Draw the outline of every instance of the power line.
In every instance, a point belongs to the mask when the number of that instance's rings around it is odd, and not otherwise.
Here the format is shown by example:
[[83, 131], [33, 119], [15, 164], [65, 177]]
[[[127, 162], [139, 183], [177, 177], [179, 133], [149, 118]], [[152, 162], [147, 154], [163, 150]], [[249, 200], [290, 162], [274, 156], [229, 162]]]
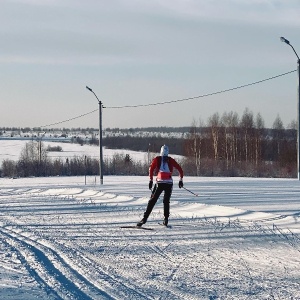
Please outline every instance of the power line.
[[82, 117], [93, 113], [99, 110], [97, 109], [94, 110], [86, 113], [72, 118], [62, 121], [54, 123], [41, 126], [38, 126], [42, 128], [45, 127], [52, 126], [60, 124], [73, 120], [77, 119]]
[[[231, 88], [219, 91], [201, 95], [192, 97], [174, 100], [161, 102], [146, 104], [131, 105], [119, 106], [104, 107], [102, 108], [115, 109], [132, 108], [145, 107], [161, 105], [174, 103], [192, 100], [202, 98], [219, 94], [239, 89], [257, 84], [274, 79], [280, 77], [284, 76], [297, 71], [298, 70], [294, 70], [274, 76], [254, 82]], [[61, 121], [51, 124], [40, 126], [41, 128], [46, 127], [52, 126], [64, 123], [71, 121], [93, 113], [99, 110], [97, 109], [66, 120]]]
[[174, 100], [168, 101], [160, 102], [149, 104], [129, 105], [122, 106], [106, 107], [105, 108], [119, 109], [124, 108], [130, 108], [145, 107], [152, 106], [161, 105], [179, 102], [187, 101], [191, 100], [210, 96], [227, 92], [243, 88], [249, 86], [264, 82], [270, 80], [292, 73], [297, 71], [298, 70], [294, 70], [288, 72], [261, 80], [251, 83], [242, 85], [237, 87], [231, 88], [224, 90], [219, 91], [201, 95], [192, 97]]

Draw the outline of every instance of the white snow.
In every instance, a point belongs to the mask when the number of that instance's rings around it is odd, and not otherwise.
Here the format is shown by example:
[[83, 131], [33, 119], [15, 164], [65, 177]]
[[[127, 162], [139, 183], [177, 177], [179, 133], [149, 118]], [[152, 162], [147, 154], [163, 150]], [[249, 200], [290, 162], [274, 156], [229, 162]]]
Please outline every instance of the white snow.
[[199, 195], [199, 198], [177, 186], [178, 178], [174, 177], [175, 182], [171, 202], [170, 230], [158, 224], [163, 218], [163, 204], [160, 198], [145, 226], [154, 230], [119, 228], [123, 226], [135, 225], [141, 218], [149, 198], [148, 177], [105, 176], [103, 185], [99, 186], [99, 178], [88, 177], [86, 186], [84, 177], [56, 177], [46, 178], [0, 179], [0, 299], [9, 299], [187, 299], [300, 299], [300, 198], [300, 182], [295, 179], [208, 178], [184, 177], [184, 187]]
[[[45, 149], [47, 149], [48, 145], [52, 147], [56, 146], [60, 146], [63, 151], [59, 152], [47, 152], [47, 156], [50, 158], [62, 158], [60, 159], [72, 158], [75, 156], [79, 157], [86, 156], [93, 158], [99, 158], [99, 146], [85, 144], [81, 146], [80, 144], [75, 143], [52, 141], [43, 141]], [[27, 142], [28, 144], [32, 140], [20, 139], [6, 139], [0, 140], [0, 167], [4, 159], [16, 161], [20, 158], [21, 152]], [[104, 147], [103, 150], [103, 159], [111, 159], [116, 154], [120, 155], [124, 155], [129, 154], [131, 158], [135, 161], [148, 162], [148, 153], [139, 151], [128, 150], [124, 149], [108, 149]], [[183, 156], [175, 155], [171, 155], [177, 160]], [[159, 153], [154, 153], [154, 155], [159, 155]]]

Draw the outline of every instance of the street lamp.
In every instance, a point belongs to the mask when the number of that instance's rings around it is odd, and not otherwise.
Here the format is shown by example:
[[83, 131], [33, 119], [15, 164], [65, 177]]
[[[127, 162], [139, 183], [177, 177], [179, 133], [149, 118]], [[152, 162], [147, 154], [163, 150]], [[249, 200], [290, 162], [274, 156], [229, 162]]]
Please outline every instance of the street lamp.
[[297, 57], [297, 62], [298, 80], [298, 99], [297, 118], [297, 122], [298, 126], [297, 133], [297, 164], [298, 180], [300, 180], [300, 145], [299, 147], [300, 139], [300, 59], [297, 53], [294, 48], [290, 43], [288, 40], [283, 37], [280, 37], [280, 40], [288, 45], [292, 48], [294, 52]]
[[87, 86], [86, 87], [89, 91], [93, 93], [98, 101], [99, 107], [99, 149], [100, 153], [99, 162], [99, 168], [100, 180], [100, 184], [103, 185], [103, 158], [102, 141], [102, 106], [103, 108], [102, 103], [98, 98], [97, 96], [92, 89]]

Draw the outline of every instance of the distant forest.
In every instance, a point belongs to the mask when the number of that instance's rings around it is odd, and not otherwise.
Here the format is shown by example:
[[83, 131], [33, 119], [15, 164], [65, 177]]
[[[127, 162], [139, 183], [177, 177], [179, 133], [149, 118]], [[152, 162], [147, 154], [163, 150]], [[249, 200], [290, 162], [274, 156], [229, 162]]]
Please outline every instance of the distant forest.
[[[206, 123], [193, 121], [190, 127], [155, 127], [145, 128], [115, 129], [106, 128], [103, 140], [103, 146], [113, 149], [125, 149], [138, 151], [149, 152], [152, 156], [159, 152], [161, 145], [167, 144], [172, 154], [182, 155], [181, 163], [186, 175], [197, 176], [231, 176], [266, 177], [284, 177], [291, 178], [297, 176], [297, 137], [296, 122], [292, 122], [286, 129], [278, 115], [274, 121], [272, 128], [265, 128], [263, 118], [258, 114], [254, 117], [253, 113], [246, 108], [241, 118], [234, 112], [225, 113], [221, 116], [217, 113], [213, 114]], [[23, 150], [23, 157], [16, 163], [9, 161], [4, 161], [0, 170], [2, 176], [38, 176], [61, 175], [96, 175], [99, 171], [99, 160], [89, 158], [71, 158], [66, 161], [59, 160], [51, 161], [47, 158], [47, 151], [40, 149], [40, 153], [36, 153], [28, 147], [27, 151]], [[113, 159], [104, 161], [104, 174], [121, 175], [147, 175], [149, 161], [141, 162], [136, 162], [128, 155], [116, 155]], [[63, 128], [64, 135], [72, 135], [72, 142], [99, 144], [98, 130], [93, 128], [83, 129], [79, 128], [67, 129]], [[82, 136], [90, 134], [89, 138]], [[84, 135], [77, 135], [80, 131]]]
[[172, 154], [185, 155], [185, 139], [180, 138], [158, 137], [144, 137], [122, 136], [117, 136], [115, 137], [107, 137], [103, 139], [103, 146], [104, 146], [110, 149], [125, 149], [137, 151], [150, 152], [155, 152], [159, 153], [160, 149], [162, 145], [167, 144]]

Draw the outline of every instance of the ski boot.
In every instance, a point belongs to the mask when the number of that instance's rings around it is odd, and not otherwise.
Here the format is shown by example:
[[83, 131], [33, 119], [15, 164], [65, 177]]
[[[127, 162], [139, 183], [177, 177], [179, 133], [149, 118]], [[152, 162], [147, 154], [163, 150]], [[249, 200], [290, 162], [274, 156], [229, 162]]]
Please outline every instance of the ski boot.
[[165, 226], [168, 226], [168, 218], [165, 218], [163, 222], [164, 227]]
[[142, 220], [138, 222], [136, 226], [139, 227], [140, 227], [147, 222], [146, 221], [143, 217], [143, 219], [140, 219]]

